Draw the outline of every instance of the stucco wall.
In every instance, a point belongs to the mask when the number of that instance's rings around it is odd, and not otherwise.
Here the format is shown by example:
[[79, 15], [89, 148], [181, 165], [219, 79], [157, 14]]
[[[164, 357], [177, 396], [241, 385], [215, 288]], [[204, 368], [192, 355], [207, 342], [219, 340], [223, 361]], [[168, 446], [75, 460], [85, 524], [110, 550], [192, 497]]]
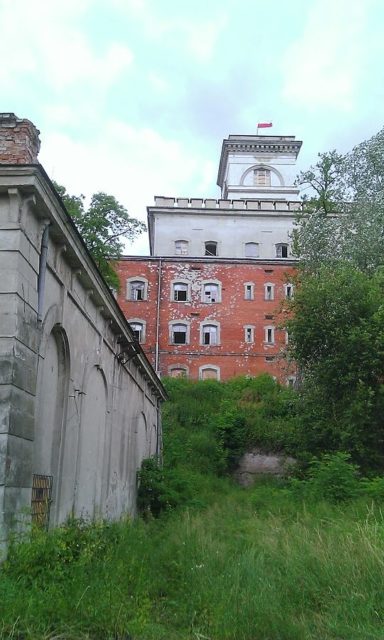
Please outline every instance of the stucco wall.
[[[61, 205], [44, 172], [38, 167], [14, 167], [0, 166], [0, 524], [2, 541], [6, 540], [9, 531], [29, 516], [33, 473], [53, 477], [53, 485], [50, 526], [64, 521], [69, 515], [116, 518], [123, 513], [135, 513], [136, 471], [142, 459], [159, 451], [161, 437], [159, 417], [159, 405], [164, 394], [161, 384], [140, 348], [132, 350], [133, 336], [111, 293], [103, 281]], [[42, 234], [50, 224], [45, 282], [38, 284], [38, 276], [43, 267], [40, 261]], [[129, 352], [134, 357], [124, 364]], [[40, 299], [41, 319], [37, 316]]]

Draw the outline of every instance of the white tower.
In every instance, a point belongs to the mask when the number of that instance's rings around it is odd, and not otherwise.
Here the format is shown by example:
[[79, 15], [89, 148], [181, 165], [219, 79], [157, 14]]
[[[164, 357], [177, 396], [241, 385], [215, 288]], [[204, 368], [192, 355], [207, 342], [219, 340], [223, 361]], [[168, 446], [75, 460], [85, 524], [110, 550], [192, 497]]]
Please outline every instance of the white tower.
[[285, 201], [297, 200], [299, 191], [294, 185], [294, 181], [296, 173], [295, 165], [302, 143], [295, 140], [295, 136], [243, 135], [234, 134], [223, 140], [217, 183], [221, 189], [221, 198], [230, 200], [255, 199]]

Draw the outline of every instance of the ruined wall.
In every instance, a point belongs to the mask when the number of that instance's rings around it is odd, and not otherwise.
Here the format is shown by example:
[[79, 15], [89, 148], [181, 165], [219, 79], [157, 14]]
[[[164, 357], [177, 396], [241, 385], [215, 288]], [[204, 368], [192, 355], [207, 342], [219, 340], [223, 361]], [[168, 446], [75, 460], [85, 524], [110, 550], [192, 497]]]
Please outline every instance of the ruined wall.
[[[33, 482], [36, 477], [52, 478], [52, 498], [49, 525], [62, 522], [70, 515], [116, 518], [123, 513], [134, 513], [136, 494], [136, 471], [143, 458], [156, 453], [160, 445], [159, 403], [165, 395], [161, 385], [141, 350], [133, 345], [133, 336], [111, 293], [102, 279], [69, 219], [43, 170], [39, 167], [0, 165], [0, 526], [2, 542], [30, 514]], [[47, 264], [42, 257], [43, 235], [48, 238]]]
[[[178, 256], [177, 258], [135, 258], [119, 261], [118, 268], [121, 284], [121, 290], [118, 300], [128, 321], [145, 322], [145, 334], [141, 344], [154, 366], [158, 366], [161, 375], [177, 374], [177, 368], [184, 368], [186, 375], [194, 379], [211, 375], [224, 380], [237, 375], [257, 375], [266, 371], [286, 384], [294, 381], [294, 370], [283, 356], [287, 338], [286, 331], [279, 326], [284, 322], [280, 312], [281, 302], [287, 295], [287, 286], [295, 268], [291, 263], [280, 261], [243, 260], [195, 259]], [[185, 322], [188, 326], [188, 344], [173, 345], [170, 330], [172, 321]], [[130, 281], [140, 279], [148, 283], [144, 300], [130, 300]], [[202, 325], [211, 323], [217, 327], [217, 344], [205, 345], [202, 335]], [[216, 302], [207, 302], [202, 294], [205, 283], [218, 283], [219, 297]], [[181, 281], [188, 285], [187, 301], [174, 301], [173, 284]], [[273, 287], [272, 299], [266, 299], [266, 285]], [[157, 317], [159, 318], [158, 355], [156, 359]], [[268, 342], [267, 328], [272, 328], [272, 341]], [[204, 374], [204, 366], [213, 370]], [[159, 292], [159, 271], [160, 275], [160, 297]], [[288, 295], [293, 293], [292, 287]]]

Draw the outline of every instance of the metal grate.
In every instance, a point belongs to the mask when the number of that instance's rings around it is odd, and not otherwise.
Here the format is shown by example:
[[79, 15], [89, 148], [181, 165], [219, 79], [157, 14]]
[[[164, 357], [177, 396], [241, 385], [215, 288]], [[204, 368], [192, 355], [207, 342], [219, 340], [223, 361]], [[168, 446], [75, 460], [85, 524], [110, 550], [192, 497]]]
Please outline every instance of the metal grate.
[[32, 523], [42, 528], [48, 528], [52, 492], [53, 476], [33, 474], [32, 493], [32, 500], [31, 504], [32, 516]]

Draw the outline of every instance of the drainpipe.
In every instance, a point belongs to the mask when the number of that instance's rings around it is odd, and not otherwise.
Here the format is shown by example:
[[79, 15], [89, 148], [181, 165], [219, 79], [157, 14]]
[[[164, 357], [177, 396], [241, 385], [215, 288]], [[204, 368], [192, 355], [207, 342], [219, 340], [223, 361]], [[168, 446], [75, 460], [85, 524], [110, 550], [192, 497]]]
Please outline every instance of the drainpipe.
[[158, 375], [159, 373], [160, 362], [159, 341], [159, 337], [160, 329], [159, 325], [160, 319], [160, 314], [161, 292], [162, 268], [162, 259], [159, 257], [158, 276], [157, 304], [156, 327], [156, 335], [155, 358], [155, 370]]
[[38, 309], [37, 318], [38, 322], [42, 322], [44, 302], [45, 285], [45, 281], [47, 262], [48, 247], [49, 233], [50, 222], [47, 222], [42, 235], [40, 255], [39, 263], [38, 284]]

